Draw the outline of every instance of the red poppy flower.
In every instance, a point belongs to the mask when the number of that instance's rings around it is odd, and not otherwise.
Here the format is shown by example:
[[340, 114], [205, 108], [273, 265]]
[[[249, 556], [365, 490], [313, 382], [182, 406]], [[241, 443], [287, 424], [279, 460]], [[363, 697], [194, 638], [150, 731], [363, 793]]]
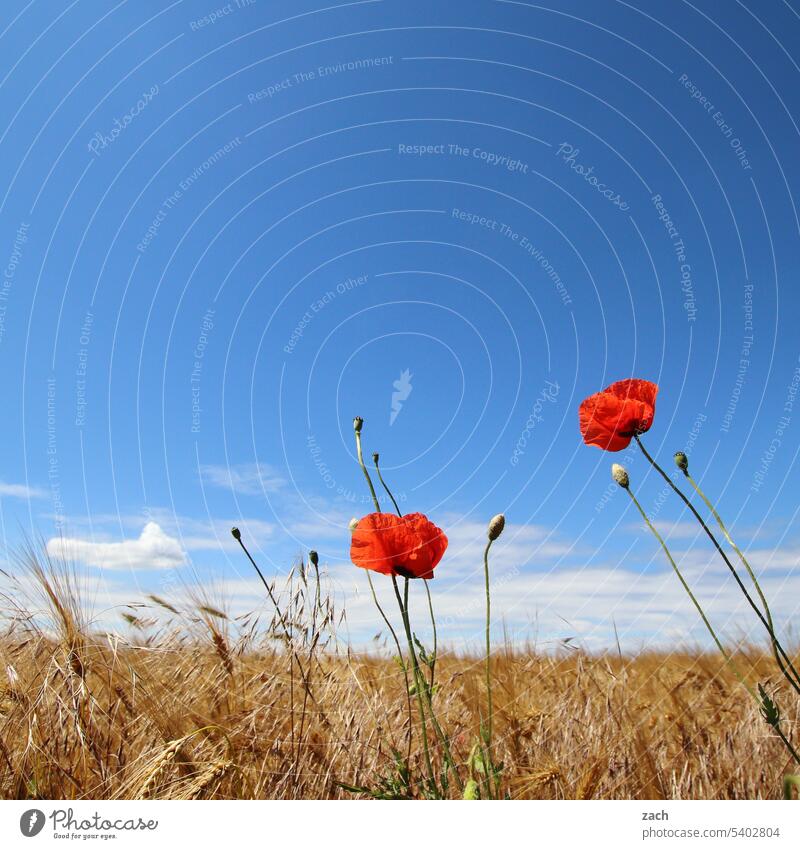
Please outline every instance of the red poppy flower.
[[427, 519], [422, 513], [412, 513], [401, 517], [386, 513], [371, 513], [359, 520], [352, 534], [351, 545], [351, 560], [356, 566], [383, 574], [413, 578], [432, 578], [434, 569], [441, 559], [448, 545], [448, 540], [443, 531]]
[[613, 383], [604, 390], [588, 397], [581, 404], [579, 410], [579, 423], [584, 442], [611, 451], [620, 451], [627, 447], [634, 436], [646, 432], [652, 426], [655, 410], [655, 402], [659, 387], [650, 381], [635, 379], [628, 379]]

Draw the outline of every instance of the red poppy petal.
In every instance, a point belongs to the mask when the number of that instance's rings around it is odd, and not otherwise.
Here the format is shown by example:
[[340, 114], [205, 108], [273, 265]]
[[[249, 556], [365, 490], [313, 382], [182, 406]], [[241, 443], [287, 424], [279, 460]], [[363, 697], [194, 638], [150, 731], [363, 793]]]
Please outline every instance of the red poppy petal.
[[353, 532], [351, 543], [351, 559], [356, 566], [385, 574], [428, 578], [433, 577], [433, 570], [441, 559], [447, 547], [447, 539], [443, 532], [422, 514], [411, 514], [401, 517], [390, 514], [372, 513], [360, 520]]
[[635, 379], [628, 379], [613, 383], [603, 391], [585, 399], [579, 409], [579, 419], [580, 429], [586, 444], [597, 446], [605, 450], [618, 451], [628, 446], [634, 434], [646, 432], [652, 426], [655, 410], [655, 401], [658, 391], [658, 386], [650, 381]]
[[621, 399], [638, 401], [654, 408], [656, 399], [659, 389], [658, 385], [650, 381], [632, 378], [618, 381], [610, 385], [605, 391], [610, 393]]
[[624, 415], [624, 405], [615, 396], [602, 392], [594, 395], [584, 400], [579, 409], [580, 430], [587, 445], [594, 445], [604, 450], [615, 451], [621, 450], [628, 446], [631, 436], [622, 436], [625, 431], [624, 427], [620, 427], [620, 422]]

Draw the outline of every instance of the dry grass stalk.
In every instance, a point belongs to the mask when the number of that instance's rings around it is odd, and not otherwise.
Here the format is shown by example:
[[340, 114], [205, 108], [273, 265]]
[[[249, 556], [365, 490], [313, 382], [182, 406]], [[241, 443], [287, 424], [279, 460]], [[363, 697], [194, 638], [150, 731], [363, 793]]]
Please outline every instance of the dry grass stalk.
[[[19, 594], [7, 615], [7, 630], [0, 638], [0, 668], [7, 669], [0, 697], [0, 798], [350, 798], [342, 784], [373, 787], [396, 778], [392, 749], [405, 752], [406, 699], [401, 670], [388, 656], [348, 651], [335, 630], [343, 615], [325, 590], [317, 604], [315, 578], [294, 581], [292, 593], [283, 595], [283, 609], [292, 626], [291, 646], [272, 637], [256, 614], [234, 620], [221, 617], [225, 605], [213, 604], [214, 612], [160, 598], [151, 600], [154, 615], [125, 639], [110, 639], [90, 628], [80, 614], [81, 601], [42, 573], [51, 617], [45, 628]], [[508, 647], [492, 660], [495, 689], [494, 761], [501, 764], [504, 793], [524, 798], [780, 798], [786, 763], [781, 745], [720, 658], [697, 652], [594, 656], [576, 651], [554, 657]], [[482, 659], [439, 651], [437, 709], [458, 765], [467, 764], [484, 708]], [[769, 654], [747, 649], [738, 652], [737, 663], [751, 680], [767, 682], [783, 706], [786, 730], [798, 729], [798, 709], [774, 674]], [[293, 656], [301, 657], [319, 705], [304, 697]], [[412, 778], [422, 773], [418, 728], [409, 766]], [[443, 753], [437, 745], [432, 753], [439, 770]]]

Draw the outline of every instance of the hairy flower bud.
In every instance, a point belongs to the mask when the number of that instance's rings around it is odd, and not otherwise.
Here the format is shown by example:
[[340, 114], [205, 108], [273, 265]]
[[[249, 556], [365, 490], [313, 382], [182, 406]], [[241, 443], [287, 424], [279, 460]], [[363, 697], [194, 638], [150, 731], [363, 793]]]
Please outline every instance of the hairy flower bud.
[[353, 420], [353, 424], [355, 433], [361, 433], [362, 428], [363, 424], [363, 418], [357, 415]]
[[359, 520], [355, 517], [353, 517], [348, 524], [348, 527], [351, 532], [352, 533], [357, 527], [359, 523]]
[[241, 539], [241, 535], [240, 531], [238, 527], [232, 527], [231, 530], [232, 535], [234, 539], [238, 541]]
[[629, 486], [629, 478], [627, 470], [622, 465], [614, 463], [611, 468], [612, 477], [620, 487], [627, 489]]
[[379, 454], [378, 452], [374, 452], [372, 456], [373, 462], [377, 465], [379, 461]]
[[310, 562], [314, 567], [318, 566], [318, 554], [316, 550], [309, 550], [308, 557]]
[[503, 514], [496, 514], [490, 521], [488, 527], [488, 539], [492, 541], [496, 540], [501, 534], [505, 525], [505, 518]]
[[688, 471], [688, 459], [687, 455], [683, 452], [679, 451], [674, 454], [674, 461], [676, 465], [679, 469], [685, 473], [689, 472]]

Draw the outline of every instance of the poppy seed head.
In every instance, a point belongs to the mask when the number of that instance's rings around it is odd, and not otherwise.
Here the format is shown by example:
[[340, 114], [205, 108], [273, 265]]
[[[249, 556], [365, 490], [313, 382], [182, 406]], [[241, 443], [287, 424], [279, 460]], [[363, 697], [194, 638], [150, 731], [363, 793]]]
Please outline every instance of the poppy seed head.
[[378, 452], [374, 452], [372, 456], [373, 462], [377, 465], [379, 461], [379, 454]]
[[312, 565], [316, 567], [318, 564], [318, 554], [316, 550], [310, 550], [308, 554], [309, 560]]
[[505, 525], [505, 518], [503, 514], [496, 514], [490, 521], [488, 527], [488, 539], [492, 541], [496, 540], [501, 534]]
[[235, 540], [239, 541], [241, 538], [241, 533], [238, 527], [232, 527], [231, 530], [232, 535]]
[[359, 434], [361, 432], [363, 424], [363, 418], [357, 415], [353, 420], [353, 424], [355, 433]]
[[619, 486], [626, 489], [629, 487], [629, 477], [626, 469], [622, 465], [614, 463], [611, 468], [612, 477]]

